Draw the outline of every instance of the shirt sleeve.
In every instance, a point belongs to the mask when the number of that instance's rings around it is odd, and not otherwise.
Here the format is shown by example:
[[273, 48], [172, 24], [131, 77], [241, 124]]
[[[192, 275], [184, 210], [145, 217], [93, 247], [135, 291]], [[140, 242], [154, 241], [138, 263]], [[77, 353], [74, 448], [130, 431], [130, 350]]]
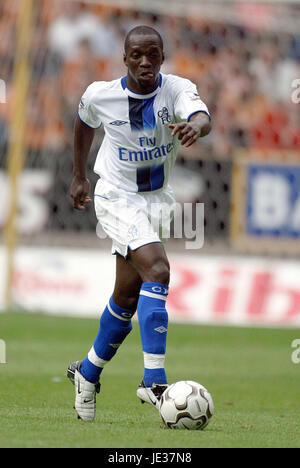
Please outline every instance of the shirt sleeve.
[[96, 107], [93, 101], [93, 98], [95, 94], [97, 82], [90, 84], [82, 96], [78, 108], [78, 116], [85, 124], [94, 129], [99, 128], [102, 124], [99, 112], [97, 112]]
[[178, 91], [177, 96], [174, 107], [175, 109], [175, 117], [176, 121], [189, 121], [190, 117], [195, 113], [199, 112], [203, 112], [207, 114], [210, 119], [210, 114], [206, 105], [201, 99], [198, 93], [196, 85], [188, 80], [184, 80], [181, 84], [180, 88]]

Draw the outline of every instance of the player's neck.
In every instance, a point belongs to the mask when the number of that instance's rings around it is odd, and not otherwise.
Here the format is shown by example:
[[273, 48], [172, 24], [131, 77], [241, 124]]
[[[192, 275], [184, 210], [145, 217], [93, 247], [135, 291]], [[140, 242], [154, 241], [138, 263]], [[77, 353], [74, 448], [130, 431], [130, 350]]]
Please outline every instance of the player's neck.
[[142, 86], [136, 81], [132, 79], [130, 75], [126, 75], [126, 84], [129, 90], [137, 94], [149, 94], [156, 90], [159, 84], [159, 75], [156, 80], [156, 82], [148, 86]]

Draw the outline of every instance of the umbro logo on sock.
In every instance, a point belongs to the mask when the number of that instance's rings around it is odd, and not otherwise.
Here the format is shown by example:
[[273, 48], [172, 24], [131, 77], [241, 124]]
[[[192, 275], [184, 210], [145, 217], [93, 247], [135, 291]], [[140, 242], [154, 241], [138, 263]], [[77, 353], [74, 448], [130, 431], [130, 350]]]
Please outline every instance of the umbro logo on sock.
[[117, 344], [109, 343], [111, 344], [109, 344], [112, 348], [117, 349], [120, 347], [121, 343]]
[[154, 330], [162, 334], [162, 333], [167, 332], [167, 328], [163, 327], [165, 326], [161, 326], [154, 329]]

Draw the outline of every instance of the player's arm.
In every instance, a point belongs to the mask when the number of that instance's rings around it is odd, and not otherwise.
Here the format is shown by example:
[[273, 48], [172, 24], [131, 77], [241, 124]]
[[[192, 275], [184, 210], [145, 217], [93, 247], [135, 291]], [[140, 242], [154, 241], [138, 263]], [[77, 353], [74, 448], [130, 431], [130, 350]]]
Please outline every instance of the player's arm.
[[74, 129], [74, 159], [73, 178], [70, 189], [70, 194], [73, 199], [73, 205], [75, 209], [84, 210], [87, 203], [91, 202], [91, 198], [89, 197], [90, 183], [86, 175], [86, 168], [88, 156], [90, 151], [94, 136], [95, 130], [87, 125], [77, 116]]
[[187, 122], [177, 123], [168, 125], [172, 129], [172, 136], [178, 135], [178, 138], [185, 147], [188, 147], [195, 143], [198, 138], [203, 137], [210, 133], [211, 129], [211, 124], [209, 116], [204, 112], [200, 111], [193, 114]]

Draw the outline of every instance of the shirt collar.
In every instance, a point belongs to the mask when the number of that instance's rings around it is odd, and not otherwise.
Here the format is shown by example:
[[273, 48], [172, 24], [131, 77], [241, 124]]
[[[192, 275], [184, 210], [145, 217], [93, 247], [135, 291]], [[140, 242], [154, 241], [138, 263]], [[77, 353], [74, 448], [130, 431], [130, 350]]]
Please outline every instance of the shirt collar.
[[159, 80], [158, 85], [154, 91], [150, 93], [146, 94], [142, 94], [133, 92], [127, 85], [127, 77], [125, 76], [121, 78], [121, 84], [123, 89], [126, 93], [129, 96], [138, 99], [145, 99], [150, 98], [156, 95], [160, 89], [162, 84], [162, 75], [163, 74], [159, 73]]

